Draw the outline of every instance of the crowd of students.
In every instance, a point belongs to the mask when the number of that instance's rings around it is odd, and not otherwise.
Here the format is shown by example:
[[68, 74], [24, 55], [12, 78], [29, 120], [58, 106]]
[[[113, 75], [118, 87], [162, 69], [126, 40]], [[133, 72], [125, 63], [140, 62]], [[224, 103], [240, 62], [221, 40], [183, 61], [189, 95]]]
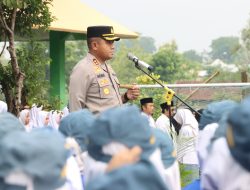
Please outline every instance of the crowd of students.
[[[248, 189], [250, 181], [250, 96], [239, 102], [228, 100], [211, 103], [202, 110], [200, 117], [196, 117], [189, 109], [183, 108], [176, 109], [173, 103], [170, 107], [165, 103], [161, 103], [162, 114], [155, 122], [153, 118], [154, 106], [152, 97], [141, 99], [141, 109], [133, 105], [126, 105], [109, 109], [95, 116], [89, 111], [85, 109], [69, 113], [66, 107], [63, 111], [52, 111], [46, 112], [34, 105], [21, 111], [18, 119], [7, 111], [7, 107], [4, 102], [0, 102], [0, 190], [14, 189], [43, 190], [103, 190], [110, 189], [121, 190], [125, 189], [138, 190], [166, 190], [195, 189], [214, 190], [241, 190]], [[186, 175], [180, 176], [180, 168], [186, 171]], [[180, 186], [185, 183], [185, 187]]]

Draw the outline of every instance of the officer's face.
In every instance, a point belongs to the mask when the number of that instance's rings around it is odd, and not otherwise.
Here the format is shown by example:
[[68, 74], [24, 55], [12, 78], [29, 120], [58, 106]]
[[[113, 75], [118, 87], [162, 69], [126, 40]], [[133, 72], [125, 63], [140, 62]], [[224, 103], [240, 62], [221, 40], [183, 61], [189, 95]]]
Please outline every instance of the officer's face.
[[103, 39], [99, 39], [101, 40], [98, 40], [97, 49], [98, 56], [104, 61], [112, 59], [114, 55], [115, 50], [114, 41], [108, 41]]
[[149, 115], [153, 115], [154, 109], [154, 103], [149, 103], [145, 104], [143, 107], [142, 105], [143, 111], [144, 112]]

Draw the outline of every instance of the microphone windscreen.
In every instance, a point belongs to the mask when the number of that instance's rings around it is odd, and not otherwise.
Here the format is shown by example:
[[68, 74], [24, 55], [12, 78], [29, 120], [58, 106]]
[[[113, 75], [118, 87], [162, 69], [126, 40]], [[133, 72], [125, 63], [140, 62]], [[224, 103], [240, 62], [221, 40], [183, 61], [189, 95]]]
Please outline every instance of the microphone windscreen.
[[129, 60], [133, 60], [134, 59], [134, 55], [133, 54], [129, 52], [127, 55], [127, 56]]

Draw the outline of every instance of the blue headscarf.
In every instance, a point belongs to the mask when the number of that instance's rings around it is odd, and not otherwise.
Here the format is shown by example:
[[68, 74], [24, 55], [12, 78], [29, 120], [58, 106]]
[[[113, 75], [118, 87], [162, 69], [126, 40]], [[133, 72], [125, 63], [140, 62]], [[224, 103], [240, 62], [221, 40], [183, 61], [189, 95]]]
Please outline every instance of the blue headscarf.
[[108, 162], [111, 158], [111, 156], [103, 153], [102, 150], [102, 146], [106, 145], [112, 142], [117, 142], [122, 144], [130, 148], [136, 145], [140, 146], [143, 150], [141, 157], [148, 157], [154, 151], [156, 147], [155, 138], [151, 128], [146, 117], [142, 116], [139, 110], [136, 106], [123, 106], [121, 107], [112, 108], [104, 112], [96, 119], [91, 128], [89, 136], [88, 152], [91, 157], [98, 161]]
[[1, 113], [0, 116], [0, 140], [6, 135], [11, 132], [16, 131], [23, 131], [25, 130], [23, 125], [21, 123], [15, 116], [8, 112], [4, 113]]
[[81, 148], [82, 151], [85, 151], [87, 148], [87, 144], [86, 146], [87, 140], [87, 136], [89, 129], [93, 123], [95, 118], [94, 119], [94, 115], [91, 112], [86, 109], [78, 111], [74, 112], [73, 112], [68, 115], [61, 120], [59, 127], [59, 131], [66, 137], [70, 137], [74, 138]]
[[173, 145], [173, 142], [170, 136], [167, 134], [161, 131], [160, 129], [155, 128], [153, 129], [156, 139], [156, 143], [159, 148], [160, 148], [161, 152], [161, 156], [165, 169], [166, 169], [173, 165], [176, 159], [176, 152]]
[[112, 190], [110, 189], [119, 190], [166, 190], [168, 189], [165, 185], [158, 173], [154, 167], [150, 162], [144, 160], [142, 161], [141, 159], [141, 161], [135, 164], [130, 165], [111, 171], [111, 172], [100, 177], [95, 179], [88, 184], [87, 189], [88, 190]]
[[239, 164], [248, 171], [250, 172], [250, 97], [248, 97], [238, 106], [233, 110], [229, 117], [228, 121], [229, 125], [226, 132], [226, 136], [230, 151], [232, 155]]
[[3, 178], [13, 171], [20, 171], [31, 177], [33, 181], [34, 187], [35, 190], [54, 189], [60, 187], [65, 183], [66, 176], [64, 174], [63, 169], [65, 166], [67, 157], [69, 153], [64, 147], [64, 143], [65, 143], [63, 135], [56, 131], [49, 130], [45, 129], [38, 129], [28, 133], [20, 131], [13, 132], [5, 136], [2, 140], [0, 144], [0, 169], [0, 177]]
[[203, 110], [200, 120], [199, 125], [199, 129], [202, 130], [203, 130], [206, 125], [213, 123], [218, 123], [224, 114], [226, 114], [232, 110], [232, 109], [238, 104], [233, 101], [229, 100], [225, 100], [218, 102], [214, 102], [208, 105], [206, 109]]

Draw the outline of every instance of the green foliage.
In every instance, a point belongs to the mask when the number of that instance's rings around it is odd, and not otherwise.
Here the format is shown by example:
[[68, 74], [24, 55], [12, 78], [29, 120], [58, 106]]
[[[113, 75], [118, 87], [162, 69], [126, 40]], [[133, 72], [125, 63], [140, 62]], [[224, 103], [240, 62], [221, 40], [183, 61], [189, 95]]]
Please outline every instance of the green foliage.
[[241, 35], [241, 40], [240, 47], [239, 47], [235, 57], [236, 57], [235, 62], [235, 63], [239, 68], [242, 71], [248, 71], [249, 73], [250, 66], [249, 68], [250, 56], [250, 19], [248, 22], [248, 25], [242, 30]]
[[4, 5], [9, 8], [23, 8], [27, 7], [27, 2], [26, 2], [22, 0], [2, 0], [3, 5]]
[[241, 34], [241, 38], [246, 48], [246, 49], [250, 50], [250, 18], [248, 21], [248, 25], [243, 29]]
[[183, 56], [185, 59], [193, 62], [202, 63], [202, 56], [201, 56], [194, 50], [189, 50], [184, 52], [183, 51]]
[[181, 181], [181, 186], [182, 188], [188, 185], [190, 182], [187, 180], [185, 179], [189, 178], [189, 175], [192, 175], [192, 171], [190, 171], [186, 170], [184, 165], [180, 163], [179, 164], [180, 173]]
[[212, 50], [210, 53], [211, 56], [213, 60], [217, 59], [221, 59], [223, 61], [227, 63], [232, 63], [234, 60], [234, 55], [237, 50], [238, 49], [240, 45], [239, 42], [239, 38], [237, 37], [221, 37], [212, 41], [212, 42], [210, 46]]
[[[155, 108], [153, 118], [156, 120], [161, 114], [160, 104], [164, 102], [164, 96], [166, 92], [165, 91], [163, 88], [142, 88], [141, 90], [141, 94], [137, 101], [132, 102], [139, 106], [140, 108], [140, 99], [148, 97], [152, 97], [154, 101], [154, 104]], [[155, 81], [146, 75], [141, 75], [135, 78], [138, 84], [145, 84], [143, 85], [150, 84], [156, 84]], [[164, 83], [165, 82], [160, 80], [160, 75], [159, 75], [152, 73], [151, 76], [157, 80], [164, 84]]]
[[14, 87], [14, 81], [11, 68], [10, 64], [0, 64], [0, 81], [3, 81], [4, 84], [0, 84], [6, 88], [7, 87], [11, 89], [12, 87], [13, 85]]
[[47, 77], [46, 79], [46, 68], [48, 68], [50, 61], [47, 49], [48, 45], [47, 43], [36, 42], [32, 42], [30, 43], [20, 43], [18, 48], [17, 49], [17, 54], [20, 67], [24, 72], [25, 70], [25, 78], [23, 92], [24, 104], [27, 103], [31, 106], [32, 103], [41, 104], [47, 100], [49, 96], [49, 81]]
[[86, 41], [66, 41], [65, 48], [65, 70], [66, 84], [66, 88], [68, 91], [68, 87], [70, 74], [74, 66], [82, 59], [83, 59], [86, 54], [88, 50], [87, 46]]
[[47, 29], [52, 21], [55, 19], [51, 14], [51, 13], [48, 6], [49, 5], [51, 4], [52, 0], [2, 0], [2, 2], [0, 0], [0, 5], [2, 3], [3, 13], [4, 17], [8, 23], [12, 23], [10, 21], [12, 17], [13, 8], [17, 8], [15, 27], [15, 33], [20, 35], [21, 36], [29, 36], [32, 32], [32, 28], [35, 26], [41, 29]]
[[151, 63], [154, 68], [154, 72], [160, 75], [162, 79], [163, 80], [172, 83], [178, 80], [190, 80], [190, 79], [194, 80], [197, 76], [197, 72], [201, 65], [199, 63], [191, 61], [186, 59], [178, 52], [177, 51], [177, 46], [175, 42], [171, 42], [173, 43], [166, 44], [161, 47], [160, 48], [152, 57]]
[[141, 47], [136, 41], [134, 41], [135, 43], [129, 49], [124, 42], [121, 42], [116, 53], [115, 57], [111, 62], [112, 67], [117, 74], [119, 79], [120, 83], [124, 84], [125, 83], [134, 83], [136, 82], [135, 79], [137, 76], [141, 74], [141, 72], [134, 67], [134, 63], [132, 61], [128, 60], [127, 56], [128, 52], [132, 52], [142, 60], [146, 61], [146, 62], [150, 59], [151, 55], [151, 54], [145, 52]]
[[160, 75], [162, 79], [169, 82], [173, 82], [176, 74], [178, 72], [181, 60], [181, 53], [180, 55], [177, 51], [177, 46], [175, 42], [171, 42], [173, 43], [163, 45], [163, 46], [159, 48], [159, 49], [153, 56], [151, 62], [152, 66], [154, 66], [154, 72]]
[[[148, 37], [142, 36], [136, 39], [124, 40], [123, 40], [121, 44], [126, 46], [126, 47], [130, 49], [131, 48], [133, 48], [138, 47], [136, 48], [141, 48], [143, 52], [148, 53], [150, 54], [155, 52], [156, 50], [155, 44], [155, 40], [151, 37]], [[117, 46], [119, 49], [120, 45], [119, 42]]]

